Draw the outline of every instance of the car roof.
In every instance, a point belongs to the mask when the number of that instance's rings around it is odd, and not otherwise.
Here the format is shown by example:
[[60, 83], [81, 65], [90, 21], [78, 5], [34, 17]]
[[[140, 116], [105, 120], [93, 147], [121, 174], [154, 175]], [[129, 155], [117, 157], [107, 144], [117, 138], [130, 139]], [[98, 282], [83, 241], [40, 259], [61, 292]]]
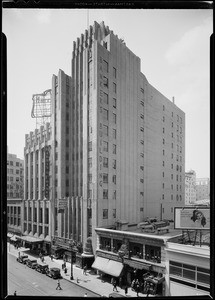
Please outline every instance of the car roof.
[[49, 269], [55, 271], [60, 271], [60, 269], [55, 267]]

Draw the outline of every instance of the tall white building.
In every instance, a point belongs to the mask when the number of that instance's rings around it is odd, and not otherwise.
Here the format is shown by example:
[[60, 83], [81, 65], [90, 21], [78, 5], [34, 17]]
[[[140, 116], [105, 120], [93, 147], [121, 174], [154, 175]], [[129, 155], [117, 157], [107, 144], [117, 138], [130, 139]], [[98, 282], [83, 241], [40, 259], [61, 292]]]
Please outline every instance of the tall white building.
[[196, 175], [195, 171], [191, 170], [190, 171], [185, 173], [185, 205], [195, 204], [193, 203], [195, 203], [197, 199], [196, 198]]

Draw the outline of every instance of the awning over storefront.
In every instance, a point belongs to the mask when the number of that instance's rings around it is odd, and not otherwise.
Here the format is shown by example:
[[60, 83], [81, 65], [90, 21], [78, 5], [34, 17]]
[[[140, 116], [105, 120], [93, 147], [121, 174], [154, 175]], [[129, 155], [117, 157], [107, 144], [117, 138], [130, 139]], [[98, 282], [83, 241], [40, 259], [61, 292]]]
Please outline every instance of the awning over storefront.
[[18, 238], [20, 238], [20, 239], [26, 242], [31, 243], [38, 243], [43, 242], [43, 239], [41, 239], [31, 236], [23, 236]]
[[108, 259], [100, 257], [96, 257], [96, 258], [92, 266], [94, 268], [103, 272], [104, 273], [108, 274], [115, 277], [119, 277], [121, 273], [123, 268], [123, 264], [120, 262], [115, 261]]

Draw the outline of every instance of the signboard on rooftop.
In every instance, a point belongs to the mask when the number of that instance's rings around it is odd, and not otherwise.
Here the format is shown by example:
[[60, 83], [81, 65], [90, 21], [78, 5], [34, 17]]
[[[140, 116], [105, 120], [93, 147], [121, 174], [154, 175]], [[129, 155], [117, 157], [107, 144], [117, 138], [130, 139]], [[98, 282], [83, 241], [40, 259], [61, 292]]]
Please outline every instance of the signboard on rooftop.
[[63, 199], [58, 199], [58, 212], [64, 212], [65, 209], [66, 211], [67, 205], [67, 199], [65, 198]]
[[175, 207], [174, 214], [175, 218], [175, 229], [186, 229], [205, 230], [209, 230], [210, 228], [210, 210], [209, 208], [195, 207], [182, 207], [184, 208]]

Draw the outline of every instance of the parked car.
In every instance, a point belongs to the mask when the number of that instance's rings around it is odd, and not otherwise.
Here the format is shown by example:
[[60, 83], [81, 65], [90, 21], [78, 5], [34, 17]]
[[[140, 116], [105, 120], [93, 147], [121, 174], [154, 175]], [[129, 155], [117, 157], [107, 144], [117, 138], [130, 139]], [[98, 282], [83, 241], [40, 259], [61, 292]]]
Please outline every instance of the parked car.
[[37, 271], [43, 274], [46, 274], [49, 267], [48, 264], [40, 263], [41, 262], [37, 263], [37, 265], [35, 269]]
[[28, 259], [27, 258], [26, 265], [30, 268], [35, 269], [37, 265], [37, 260], [35, 259], [30, 259], [32, 258]]
[[54, 268], [56, 267], [48, 269], [46, 275], [54, 279], [57, 279], [62, 278], [61, 273], [59, 268]]
[[26, 264], [26, 262], [28, 259], [28, 255], [20, 255], [17, 259], [17, 261], [21, 263]]
[[124, 297], [126, 297], [126, 296], [116, 293], [112, 292], [114, 293], [110, 293], [109, 295], [109, 298]]

